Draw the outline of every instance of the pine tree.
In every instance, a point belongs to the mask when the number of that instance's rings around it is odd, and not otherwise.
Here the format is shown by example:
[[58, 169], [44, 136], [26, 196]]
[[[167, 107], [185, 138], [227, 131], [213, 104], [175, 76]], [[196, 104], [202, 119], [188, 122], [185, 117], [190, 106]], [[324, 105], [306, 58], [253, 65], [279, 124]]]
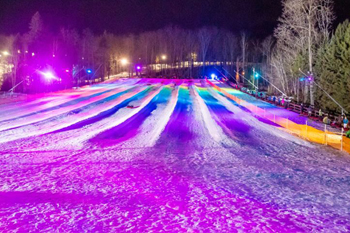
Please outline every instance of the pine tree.
[[32, 17], [32, 18], [29, 25], [29, 30], [30, 28], [29, 34], [28, 32], [31, 41], [33, 41], [37, 39], [39, 37], [43, 30], [43, 22], [41, 18], [41, 16], [39, 12], [36, 12]]
[[[350, 22], [347, 20], [338, 26], [330, 42], [324, 45], [319, 52], [319, 57], [316, 65], [320, 86], [326, 91], [348, 111], [350, 112]], [[329, 110], [339, 111], [339, 107], [321, 90], [317, 91], [319, 105]]]

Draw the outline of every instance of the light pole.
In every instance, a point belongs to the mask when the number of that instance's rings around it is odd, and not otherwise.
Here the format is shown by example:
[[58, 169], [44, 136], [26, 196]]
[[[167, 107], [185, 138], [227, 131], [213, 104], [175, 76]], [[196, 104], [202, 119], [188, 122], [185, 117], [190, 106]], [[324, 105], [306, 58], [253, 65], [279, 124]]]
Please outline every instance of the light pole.
[[140, 65], [136, 65], [135, 69], [136, 71], [136, 76], [140, 76], [141, 78], [142, 74], [142, 66]]
[[341, 115], [344, 116], [344, 112], [347, 113], [348, 113], [332, 96], [328, 93], [317, 83], [316, 82], [313, 77], [313, 74], [309, 72], [308, 71], [309, 75], [305, 74], [299, 67], [299, 71], [309, 79], [310, 83], [314, 84], [324, 92], [335, 104], [339, 106], [342, 112]]
[[91, 75], [89, 74], [92, 74], [92, 70], [91, 69], [87, 69], [86, 72], [87, 72], [90, 85], [92, 84]]
[[256, 91], [256, 97], [258, 95], [259, 87], [259, 76], [260, 76], [258, 72], [255, 71], [255, 68], [253, 68], [254, 74], [253, 72], [254, 77], [254, 81], [256, 79], [257, 80]]
[[163, 76], [163, 63], [165, 63], [165, 62], [167, 58], [167, 56], [166, 55], [162, 55], [161, 58], [163, 62], [161, 63], [161, 72]]
[[276, 86], [268, 80], [262, 76], [263, 75], [258, 74], [258, 77], [261, 78], [267, 82], [271, 85], [278, 91], [283, 95], [286, 96], [288, 96], [283, 92]]
[[[122, 58], [120, 61], [121, 65], [125, 67], [126, 66], [130, 63], [129, 62], [127, 58]], [[129, 70], [128, 73], [130, 79], [130, 68], [129, 66]]]

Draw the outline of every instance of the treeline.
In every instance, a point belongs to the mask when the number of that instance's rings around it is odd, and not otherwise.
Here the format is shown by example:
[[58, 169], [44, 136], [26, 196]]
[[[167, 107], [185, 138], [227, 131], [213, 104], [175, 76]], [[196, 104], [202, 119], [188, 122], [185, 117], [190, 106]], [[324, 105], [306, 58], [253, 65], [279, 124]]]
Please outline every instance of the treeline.
[[[15, 91], [35, 92], [66, 88], [100, 81], [122, 72], [134, 73], [139, 66], [145, 76], [163, 76], [183, 78], [195, 78], [215, 72], [222, 72], [249, 88], [253, 88], [252, 83], [258, 84], [260, 90], [266, 90], [266, 84], [270, 84], [267, 92], [292, 96], [297, 101], [324, 108], [324, 110], [340, 111], [338, 104], [350, 112], [350, 74], [350, 37], [349, 21], [344, 22], [334, 30], [333, 0], [282, 0], [283, 11], [274, 34], [261, 41], [249, 37], [249, 33], [234, 34], [229, 31], [212, 27], [206, 27], [195, 30], [187, 30], [174, 26], [138, 34], [116, 35], [106, 32], [98, 36], [88, 29], [81, 31], [63, 28], [57, 33], [50, 32], [37, 12], [29, 23], [29, 29], [27, 33], [8, 36], [0, 36], [0, 82], [3, 91], [16, 87]], [[45, 80], [39, 71], [52, 71], [58, 79]]]
[[275, 29], [274, 38], [267, 38], [263, 44], [270, 47], [267, 62], [263, 65], [268, 68], [266, 75], [269, 79], [289, 96], [294, 96], [297, 101], [320, 107], [328, 111], [332, 111], [341, 112], [341, 106], [350, 112], [350, 34], [350, 28], [348, 20], [337, 27], [334, 33], [332, 24], [335, 17], [333, 10], [333, 0], [282, 0], [283, 12], [280, 18], [278, 27]]
[[[259, 42], [250, 38], [248, 34], [244, 33], [236, 35], [228, 31], [212, 27], [206, 27], [195, 30], [186, 30], [174, 26], [170, 26], [160, 30], [128, 35], [119, 36], [106, 32], [101, 35], [96, 35], [88, 29], [79, 32], [74, 29], [68, 29], [62, 28], [56, 35], [50, 32], [37, 12], [32, 18], [27, 33], [10, 36], [1, 36], [1, 51], [8, 51], [8, 55], [0, 57], [3, 68], [3, 90], [7, 90], [25, 80], [16, 90], [27, 92], [44, 90], [44, 88], [61, 88], [74, 86], [102, 80], [123, 71], [134, 72], [136, 66], [141, 66], [143, 74], [149, 76], [174, 76], [185, 78], [196, 78], [201, 75], [208, 75], [206, 67], [214, 64], [223, 68], [235, 76], [235, 72], [239, 71], [247, 76], [253, 66], [259, 66], [263, 59], [266, 52], [261, 49]], [[59, 79], [48, 83], [38, 74], [37, 70], [52, 70]]]

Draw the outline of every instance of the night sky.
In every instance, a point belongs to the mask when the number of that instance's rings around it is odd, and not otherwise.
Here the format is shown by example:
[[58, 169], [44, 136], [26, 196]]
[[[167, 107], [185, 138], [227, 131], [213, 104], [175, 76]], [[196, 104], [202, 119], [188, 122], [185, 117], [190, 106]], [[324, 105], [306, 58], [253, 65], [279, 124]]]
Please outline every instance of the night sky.
[[[235, 33], [245, 31], [255, 37], [262, 38], [273, 32], [273, 28], [277, 25], [277, 20], [281, 13], [281, 5], [279, 0], [160, 0], [0, 0], [0, 33], [11, 34], [28, 30], [28, 24], [32, 15], [37, 11], [39, 11], [46, 25], [52, 32], [56, 32], [61, 27], [75, 28], [81, 30], [88, 27], [97, 33], [101, 33], [105, 30], [116, 34], [135, 33], [162, 28], [171, 24], [190, 29], [197, 28], [203, 26], [216, 26], [220, 28], [225, 28]], [[350, 0], [335, 0], [336, 3], [335, 8], [337, 16], [337, 23], [342, 21], [347, 18], [350, 18]]]

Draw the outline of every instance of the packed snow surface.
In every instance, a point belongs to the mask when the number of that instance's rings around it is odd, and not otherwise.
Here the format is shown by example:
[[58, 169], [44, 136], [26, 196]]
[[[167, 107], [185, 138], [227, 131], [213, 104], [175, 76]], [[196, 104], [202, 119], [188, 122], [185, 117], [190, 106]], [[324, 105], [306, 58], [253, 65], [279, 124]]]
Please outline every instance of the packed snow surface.
[[[149, 79], [118, 79], [97, 85], [0, 102], [0, 232], [204, 232], [350, 232], [350, 159], [348, 155], [328, 147], [309, 143], [285, 132], [272, 122], [257, 116], [202, 81]], [[255, 103], [253, 99], [220, 83], [225, 90]]]

